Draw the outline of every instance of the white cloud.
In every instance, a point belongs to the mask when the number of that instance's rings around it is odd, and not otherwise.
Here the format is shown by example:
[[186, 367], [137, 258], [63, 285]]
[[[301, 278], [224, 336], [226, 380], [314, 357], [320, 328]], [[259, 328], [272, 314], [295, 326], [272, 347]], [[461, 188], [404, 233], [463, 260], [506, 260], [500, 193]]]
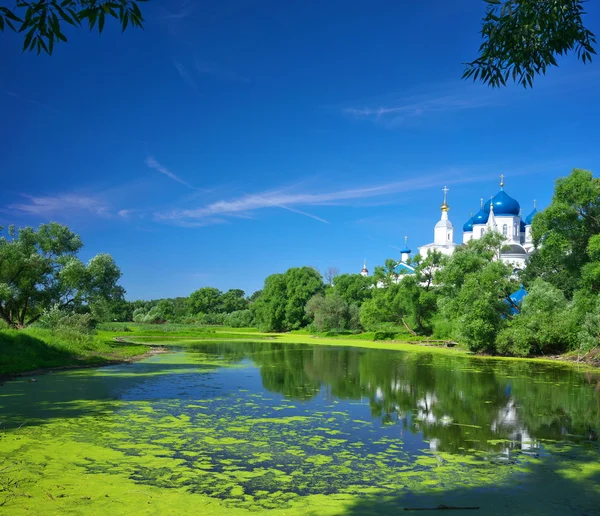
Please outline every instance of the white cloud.
[[191, 189], [194, 189], [194, 187], [184, 180], [169, 170], [160, 163], [152, 156], [148, 156], [145, 161], [146, 165], [150, 168], [155, 170], [175, 181], [180, 183], [186, 186]]
[[180, 76], [184, 81], [192, 90], [197, 91], [197, 86], [195, 82], [192, 78], [190, 74], [184, 66], [183, 64], [173, 59], [173, 64], [177, 71]]
[[476, 85], [461, 83], [457, 85], [448, 85], [425, 88], [418, 92], [409, 92], [381, 99], [371, 100], [358, 105], [342, 107], [341, 112], [345, 115], [357, 119], [368, 120], [390, 127], [396, 127], [411, 120], [422, 119], [440, 114], [444, 112], [455, 112], [487, 107], [501, 104], [504, 99], [502, 93], [492, 92]]
[[84, 212], [107, 217], [111, 215], [111, 209], [109, 205], [100, 198], [85, 195], [69, 194], [61, 194], [54, 196], [35, 196], [24, 194], [23, 195], [29, 202], [11, 204], [7, 206], [8, 210], [15, 210], [24, 213], [38, 216], [67, 215]]
[[[386, 196], [403, 192], [414, 191], [441, 185], [444, 180], [441, 175], [434, 175], [383, 184], [370, 187], [344, 189], [318, 193], [291, 193], [284, 190], [277, 190], [256, 194], [247, 194], [237, 198], [226, 200], [221, 200], [193, 209], [177, 209], [166, 212], [155, 213], [155, 220], [181, 224], [183, 222], [205, 225], [211, 224], [215, 220], [221, 223], [229, 217], [246, 217], [257, 210], [278, 208], [294, 212], [314, 219], [324, 223], [329, 223], [326, 219], [300, 209], [307, 206], [325, 206], [342, 205], [350, 203], [354, 204], [361, 199]], [[462, 180], [458, 177], [451, 182], [458, 182]]]

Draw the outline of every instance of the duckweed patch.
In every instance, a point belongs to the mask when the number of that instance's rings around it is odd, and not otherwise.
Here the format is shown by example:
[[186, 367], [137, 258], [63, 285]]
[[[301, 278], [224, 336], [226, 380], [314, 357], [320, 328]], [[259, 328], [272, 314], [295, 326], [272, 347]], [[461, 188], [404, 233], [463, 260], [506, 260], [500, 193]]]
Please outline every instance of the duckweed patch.
[[[362, 500], [413, 500], [417, 497], [455, 496], [456, 491], [493, 492], [501, 487], [515, 489], [541, 477], [577, 485], [597, 497], [600, 451], [592, 433], [583, 430], [596, 427], [593, 391], [584, 380], [567, 377], [555, 378], [568, 387], [565, 397], [549, 398], [551, 385], [511, 372], [455, 367], [454, 357], [428, 357], [363, 351], [305, 347], [284, 351], [275, 345], [254, 344], [243, 353], [220, 346], [201, 351], [173, 353], [130, 366], [49, 375], [35, 385], [24, 381], [7, 384], [0, 402], [6, 431], [0, 435], [0, 501], [7, 514], [34, 513], [184, 513], [191, 503], [205, 514], [243, 514], [249, 511], [284, 511], [288, 514], [338, 514], [359, 506]], [[565, 440], [563, 427], [574, 437]]]

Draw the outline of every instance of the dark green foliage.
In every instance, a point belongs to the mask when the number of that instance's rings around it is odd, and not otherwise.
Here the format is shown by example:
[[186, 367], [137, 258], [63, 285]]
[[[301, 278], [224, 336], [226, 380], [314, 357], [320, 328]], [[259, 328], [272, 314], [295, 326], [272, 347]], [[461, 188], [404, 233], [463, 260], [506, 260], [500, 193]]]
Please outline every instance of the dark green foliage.
[[585, 351], [591, 350], [600, 346], [600, 296], [597, 296], [594, 308], [584, 315], [580, 330], [577, 334], [579, 345], [578, 349]]
[[317, 332], [327, 332], [335, 330], [356, 330], [360, 329], [360, 324], [357, 320], [358, 307], [355, 305], [349, 305], [341, 296], [334, 294], [325, 296], [321, 292], [312, 297], [308, 302], [305, 309], [308, 316], [312, 321], [312, 325]]
[[562, 351], [568, 348], [568, 330], [567, 301], [563, 293], [555, 287], [541, 279], [537, 279], [531, 287], [528, 294], [523, 301], [520, 314], [511, 321], [508, 327], [499, 334], [497, 340], [497, 349], [499, 353], [521, 356], [554, 353]]
[[333, 288], [327, 290], [327, 295], [336, 295], [341, 297], [344, 301], [350, 305], [355, 304], [360, 307], [364, 301], [371, 298], [375, 281], [373, 277], [365, 277], [359, 274], [343, 274], [333, 277]]
[[240, 289], [232, 289], [221, 295], [220, 301], [221, 306], [220, 309], [223, 313], [231, 313], [237, 311], [241, 311], [247, 309], [249, 305], [249, 301], [245, 297], [245, 292]]
[[28, 227], [17, 230], [12, 226], [8, 228], [8, 236], [0, 237], [0, 318], [12, 328], [23, 328], [38, 320], [44, 312], [54, 306], [60, 309], [81, 309], [87, 305], [102, 301], [117, 301], [122, 300], [125, 290], [117, 284], [121, 273], [111, 256], [107, 254], [99, 254], [85, 264], [75, 256], [82, 246], [81, 238], [72, 232], [65, 226], [55, 223], [41, 224], [37, 230]]
[[262, 294], [262, 290], [258, 290], [254, 292], [249, 296], [248, 301], [251, 303], [255, 302]]
[[201, 313], [205, 314], [210, 313], [219, 313], [221, 310], [221, 300], [222, 292], [216, 288], [210, 287], [204, 287], [193, 292], [188, 299], [191, 314], [196, 314]]
[[531, 282], [535, 277], [540, 277], [563, 291], [568, 298], [572, 297], [575, 291], [584, 285], [589, 290], [596, 293], [600, 291], [600, 278], [597, 273], [600, 261], [600, 178], [594, 177], [591, 172], [575, 168], [570, 175], [557, 180], [552, 203], [544, 210], [535, 216], [532, 225], [532, 233], [535, 244], [540, 247], [530, 260], [524, 278], [525, 282]]
[[494, 352], [496, 335], [505, 324], [511, 308], [506, 302], [511, 293], [518, 289], [518, 284], [510, 279], [511, 271], [502, 261], [494, 261], [502, 247], [504, 236], [490, 231], [479, 240], [473, 240], [458, 248], [442, 269], [436, 275], [436, 281], [441, 285], [440, 290], [439, 306], [441, 317], [435, 318], [436, 323], [441, 323], [443, 328], [435, 331], [463, 342], [473, 351]]
[[244, 291], [239, 289], [232, 289], [224, 293], [217, 289], [212, 287], [204, 287], [193, 292], [188, 299], [188, 312], [190, 315], [205, 314], [218, 314], [229, 313], [247, 308], [250, 303], [246, 300]]
[[224, 325], [229, 327], [238, 328], [244, 328], [253, 326], [254, 322], [254, 318], [251, 310], [246, 309], [232, 312], [226, 315], [224, 319]]
[[283, 274], [275, 274], [266, 278], [264, 287], [261, 296], [251, 305], [259, 328], [265, 331], [287, 331], [300, 328], [306, 325], [310, 322], [305, 312], [305, 305], [311, 297], [324, 290], [322, 277], [315, 269], [307, 267], [289, 269]]
[[52, 55], [55, 43], [68, 41], [62, 30], [67, 25], [78, 28], [84, 23], [88, 24], [90, 31], [97, 27], [99, 34], [103, 31], [106, 18], [111, 17], [119, 20], [123, 32], [128, 26], [142, 28], [144, 20], [138, 4], [146, 0], [33, 0], [28, 2], [18, 0], [14, 8], [0, 7], [0, 31], [4, 30], [5, 26], [16, 32], [24, 33], [23, 51], [29, 51], [36, 50], [38, 55], [42, 51]]
[[227, 314], [221, 313], [208, 313], [206, 314], [199, 314], [195, 316], [195, 321], [197, 324], [212, 325], [223, 325]]
[[494, 87], [504, 86], [511, 80], [526, 87], [532, 87], [535, 76], [546, 73], [548, 66], [558, 66], [556, 58], [574, 50], [577, 56], [583, 63], [590, 62], [595, 51], [596, 40], [594, 34], [583, 25], [583, 17], [585, 13], [583, 5], [585, 0], [485, 0], [488, 4], [481, 33], [483, 41], [479, 49], [479, 57], [472, 62], [467, 63], [463, 78], [472, 78]]

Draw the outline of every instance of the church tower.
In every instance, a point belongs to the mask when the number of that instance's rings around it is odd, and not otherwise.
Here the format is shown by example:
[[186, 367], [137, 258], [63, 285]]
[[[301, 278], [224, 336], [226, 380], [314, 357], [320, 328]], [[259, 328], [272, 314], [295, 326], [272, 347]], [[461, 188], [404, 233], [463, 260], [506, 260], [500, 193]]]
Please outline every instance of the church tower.
[[401, 253], [401, 262], [406, 263], [407, 263], [410, 256], [411, 251], [409, 247], [408, 246], [407, 239], [408, 241], [408, 235], [403, 238], [405, 239], [405, 243], [404, 248], [400, 251]]
[[447, 192], [450, 190], [445, 186], [442, 190], [444, 194], [443, 202], [440, 208], [441, 210], [441, 217], [435, 226], [434, 231], [434, 242], [423, 246], [419, 247], [419, 252], [423, 258], [426, 258], [428, 253], [431, 251], [438, 251], [445, 255], [451, 256], [457, 246], [454, 242], [454, 228], [448, 217], [448, 212], [450, 208], [447, 202]]
[[448, 217], [449, 207], [447, 203], [447, 192], [450, 190], [445, 186], [443, 190], [444, 194], [444, 199], [440, 208], [441, 210], [441, 219], [436, 225], [434, 231], [434, 244], [441, 246], [453, 245], [454, 230], [453, 226]]
[[363, 268], [361, 271], [361, 276], [365, 277], [369, 275], [369, 272], [367, 268], [366, 259], [364, 259], [364, 263]]

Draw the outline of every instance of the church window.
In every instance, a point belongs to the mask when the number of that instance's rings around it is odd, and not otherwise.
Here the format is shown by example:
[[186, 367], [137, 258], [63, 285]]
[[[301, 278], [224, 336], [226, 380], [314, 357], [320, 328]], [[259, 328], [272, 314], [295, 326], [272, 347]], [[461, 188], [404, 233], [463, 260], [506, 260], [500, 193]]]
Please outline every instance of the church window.
[[514, 236], [519, 236], [519, 228], [518, 224], [514, 224]]
[[481, 231], [481, 236], [483, 236], [485, 232], [485, 228], [482, 228]]
[[503, 235], [506, 236], [507, 236], [507, 233], [508, 229], [506, 224], [504, 224], [503, 227]]

